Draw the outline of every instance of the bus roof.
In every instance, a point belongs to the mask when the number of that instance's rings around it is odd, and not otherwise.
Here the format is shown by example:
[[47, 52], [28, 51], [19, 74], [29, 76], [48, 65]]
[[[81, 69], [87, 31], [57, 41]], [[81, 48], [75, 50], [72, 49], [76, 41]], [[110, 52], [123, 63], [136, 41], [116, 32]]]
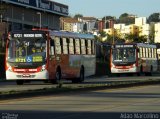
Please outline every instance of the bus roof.
[[142, 47], [155, 48], [156, 48], [158, 47], [154, 44], [142, 43], [137, 43], [137, 46]]
[[113, 44], [116, 45], [134, 45], [138, 47], [142, 47], [153, 48], [157, 48], [157, 45], [156, 44], [142, 43], [119, 43], [117, 44]]
[[23, 30], [11, 31], [10, 34], [19, 34], [19, 33], [23, 34], [30, 33], [28, 34], [33, 33], [44, 33], [49, 32], [49, 34], [51, 37], [55, 36], [64, 37], [68, 37], [79, 38], [83, 39], [81, 38], [88, 39], [94, 39], [94, 35], [90, 34], [78, 33], [71, 32], [63, 31], [47, 30], [41, 30], [35, 29], [33, 30]]
[[45, 33], [45, 31], [35, 30], [16, 30], [14, 31], [10, 31], [10, 34], [17, 34], [22, 33], [20, 34], [25, 34], [30, 33], [28, 34], [33, 33]]
[[58, 31], [49, 31], [50, 36], [54, 36], [67, 37], [81, 38], [92, 39], [94, 39], [94, 35], [90, 34], [74, 33], [72, 32]]

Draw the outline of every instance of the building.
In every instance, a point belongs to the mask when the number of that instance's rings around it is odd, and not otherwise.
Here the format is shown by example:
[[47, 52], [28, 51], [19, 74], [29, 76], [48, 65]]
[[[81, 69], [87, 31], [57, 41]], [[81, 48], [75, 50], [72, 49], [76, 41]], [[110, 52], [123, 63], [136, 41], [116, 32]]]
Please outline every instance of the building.
[[[1, 0], [1, 6], [0, 8], [4, 8], [2, 9], [1, 10], [1, 22], [4, 22], [8, 24], [8, 30], [13, 30], [30, 29], [40, 27], [42, 28], [55, 29], [59, 30], [60, 28], [60, 22], [59, 18], [63, 16], [68, 16], [68, 6], [66, 5], [55, 2], [48, 0]], [[3, 6], [5, 7], [2, 7]]]
[[150, 31], [151, 31], [150, 24], [144, 24], [141, 26], [139, 26], [139, 36], [145, 36], [148, 40], [149, 43], [149, 39]]
[[100, 19], [98, 19], [97, 23], [98, 21], [98, 30], [101, 31], [106, 28], [103, 26], [105, 26], [105, 22]]
[[139, 35], [139, 27], [133, 24], [125, 26], [125, 32], [123, 33], [128, 34], [135, 35]]
[[93, 31], [94, 29], [95, 31], [96, 26], [95, 28], [97, 20], [97, 19], [93, 17], [82, 17], [77, 20], [83, 23], [83, 31], [92, 33]]
[[154, 42], [156, 43], [160, 43], [160, 22], [157, 23], [156, 22], [154, 28], [155, 26], [155, 32], [154, 35], [155, 33]]
[[67, 18], [61, 17], [60, 20], [61, 26], [61, 30], [73, 32], [83, 32], [83, 23], [77, 20], [78, 19], [71, 18]]
[[101, 31], [104, 29], [107, 29], [115, 27], [114, 26], [114, 20], [113, 19], [105, 20], [99, 19], [98, 22], [98, 30]]
[[141, 26], [147, 23], [147, 18], [145, 17], [137, 17], [139, 18], [135, 18], [135, 25], [137, 26]]

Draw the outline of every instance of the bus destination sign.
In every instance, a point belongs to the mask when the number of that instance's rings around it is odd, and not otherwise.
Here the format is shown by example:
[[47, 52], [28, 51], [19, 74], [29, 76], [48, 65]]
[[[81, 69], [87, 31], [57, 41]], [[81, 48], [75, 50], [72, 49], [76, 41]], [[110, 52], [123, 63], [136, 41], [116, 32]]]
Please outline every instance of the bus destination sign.
[[115, 45], [115, 48], [133, 48], [135, 46], [133, 45], [128, 45], [124, 44], [126, 45]]
[[36, 37], [37, 38], [43, 37], [43, 35], [41, 34], [13, 34], [13, 37], [16, 38], [23, 38], [21, 37], [26, 38], [32, 38]]

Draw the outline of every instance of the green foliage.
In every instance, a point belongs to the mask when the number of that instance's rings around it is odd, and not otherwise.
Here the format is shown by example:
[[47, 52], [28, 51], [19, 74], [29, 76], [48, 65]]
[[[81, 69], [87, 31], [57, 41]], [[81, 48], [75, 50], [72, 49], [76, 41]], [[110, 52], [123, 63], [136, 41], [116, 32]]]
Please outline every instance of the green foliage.
[[143, 43], [147, 41], [147, 36], [139, 36], [135, 34], [127, 34], [126, 33], [125, 38], [128, 42], [134, 42]]
[[99, 41], [102, 41], [103, 38], [107, 36], [106, 31], [105, 33], [102, 29], [102, 31], [100, 31], [98, 36], [95, 36], [95, 39]]
[[114, 19], [114, 16], [106, 16], [101, 19], [103, 20], [109, 20]]
[[83, 15], [81, 14], [75, 14], [74, 17], [75, 18], [77, 19], [83, 17]]
[[129, 14], [127, 13], [123, 13], [123, 15], [122, 13], [117, 21], [117, 23], [125, 23], [126, 25], [130, 24], [134, 24], [135, 22], [135, 18], [133, 17], [129, 17]]
[[107, 38], [105, 42], [111, 44], [115, 41], [113, 41], [114, 39], [115, 38], [111, 35], [107, 34]]
[[160, 20], [160, 13], [154, 13], [150, 15], [148, 19], [149, 24], [151, 22], [159, 22]]
[[119, 19], [125, 18], [128, 17], [129, 14], [128, 13], [124, 13], [120, 15]]

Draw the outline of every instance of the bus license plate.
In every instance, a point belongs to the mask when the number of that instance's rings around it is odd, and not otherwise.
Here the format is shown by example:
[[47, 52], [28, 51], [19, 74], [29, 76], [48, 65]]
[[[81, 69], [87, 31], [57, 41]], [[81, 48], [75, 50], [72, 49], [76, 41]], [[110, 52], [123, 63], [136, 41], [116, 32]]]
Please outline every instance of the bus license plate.
[[31, 75], [29, 74], [23, 74], [22, 77], [27, 78], [31, 77]]

